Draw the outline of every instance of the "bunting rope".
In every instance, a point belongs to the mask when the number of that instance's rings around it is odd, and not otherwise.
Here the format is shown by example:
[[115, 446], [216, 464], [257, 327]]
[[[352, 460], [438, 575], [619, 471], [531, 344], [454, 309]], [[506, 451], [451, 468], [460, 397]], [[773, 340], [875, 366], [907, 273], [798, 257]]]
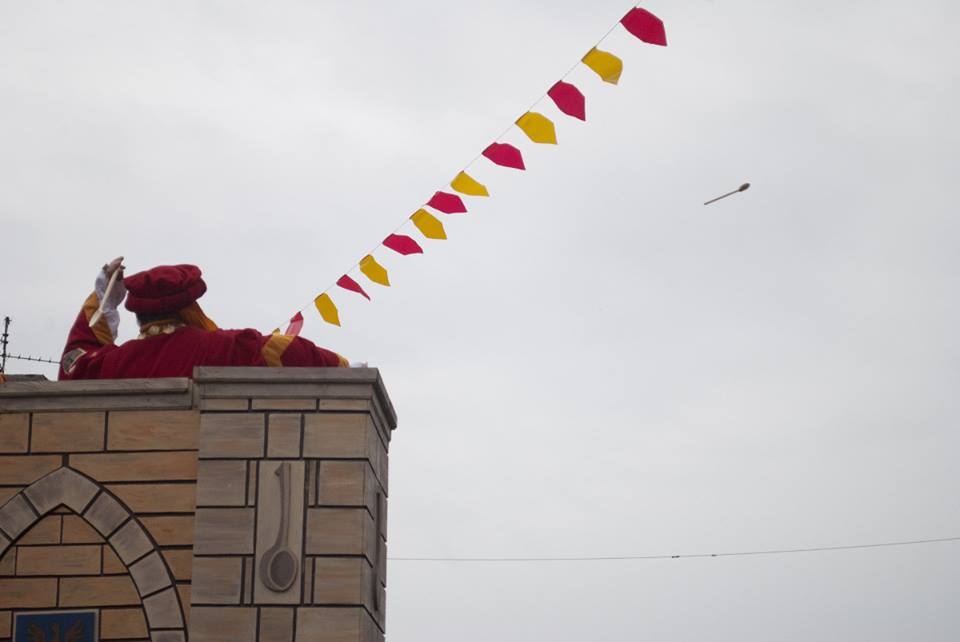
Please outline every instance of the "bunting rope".
[[[514, 127], [518, 128], [535, 144], [557, 144], [556, 128], [552, 120], [535, 110], [548, 96], [563, 114], [586, 122], [585, 94], [566, 80], [582, 63], [597, 74], [603, 82], [617, 85], [623, 70], [623, 61], [614, 54], [599, 48], [619, 25], [642, 42], [660, 46], [667, 46], [664, 26], [660, 18], [635, 5], [599, 39], [555, 84], [532, 103], [529, 108], [458, 172], [448, 185], [455, 193], [439, 190], [412, 214], [408, 216], [381, 241], [337, 279], [312, 300], [312, 304], [326, 323], [341, 326], [339, 310], [331, 294], [337, 287], [372, 300], [359, 282], [350, 275], [358, 271], [371, 282], [388, 288], [390, 284], [388, 269], [378, 262], [374, 255], [384, 248], [402, 256], [424, 253], [423, 247], [413, 237], [399, 233], [412, 223], [427, 240], [443, 240], [447, 238], [443, 223], [431, 210], [446, 215], [468, 212], [462, 196], [481, 198], [490, 196], [487, 188], [466, 172], [483, 158], [498, 166], [522, 171], [526, 169], [521, 149], [501, 141]], [[303, 314], [309, 304], [296, 312], [289, 320], [285, 335], [298, 335], [304, 323]], [[279, 326], [272, 333], [279, 334]]]

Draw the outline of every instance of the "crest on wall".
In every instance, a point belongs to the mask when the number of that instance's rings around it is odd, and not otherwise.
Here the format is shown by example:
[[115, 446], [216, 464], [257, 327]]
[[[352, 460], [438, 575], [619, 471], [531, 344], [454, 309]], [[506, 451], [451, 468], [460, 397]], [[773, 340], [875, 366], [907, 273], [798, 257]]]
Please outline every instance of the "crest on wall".
[[19, 612], [14, 615], [13, 630], [13, 642], [98, 642], [97, 610], [79, 611], [65, 611], [59, 610], [42, 612]]

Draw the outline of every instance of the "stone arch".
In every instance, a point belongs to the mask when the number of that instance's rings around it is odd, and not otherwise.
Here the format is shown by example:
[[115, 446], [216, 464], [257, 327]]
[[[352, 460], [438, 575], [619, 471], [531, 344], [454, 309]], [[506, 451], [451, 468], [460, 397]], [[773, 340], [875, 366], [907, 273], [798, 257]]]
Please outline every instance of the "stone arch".
[[97, 481], [66, 465], [37, 480], [10, 498], [0, 509], [0, 556], [41, 519], [61, 505], [70, 509], [98, 531], [127, 568], [139, 594], [152, 639], [172, 642], [186, 640], [184, 612], [173, 576], [155, 540], [125, 505]]

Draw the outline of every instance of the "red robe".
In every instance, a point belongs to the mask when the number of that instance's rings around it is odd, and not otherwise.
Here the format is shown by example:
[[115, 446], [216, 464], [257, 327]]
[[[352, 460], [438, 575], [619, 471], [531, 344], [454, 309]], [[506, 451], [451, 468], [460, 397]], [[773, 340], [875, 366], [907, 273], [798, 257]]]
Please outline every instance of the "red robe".
[[169, 333], [135, 339], [118, 346], [114, 344], [112, 333], [103, 318], [91, 329], [89, 320], [100, 304], [95, 293], [88, 297], [69, 334], [61, 362], [59, 380], [96, 379], [190, 377], [195, 366], [277, 366], [346, 367], [349, 363], [334, 352], [318, 347], [307, 339], [285, 335], [264, 335], [254, 329], [209, 331], [189, 326], [180, 327]]

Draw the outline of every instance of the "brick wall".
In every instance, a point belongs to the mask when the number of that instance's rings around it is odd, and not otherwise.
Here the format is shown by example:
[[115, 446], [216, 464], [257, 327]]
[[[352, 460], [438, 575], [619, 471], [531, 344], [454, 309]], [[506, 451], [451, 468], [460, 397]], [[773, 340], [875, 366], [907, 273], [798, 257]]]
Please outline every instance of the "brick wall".
[[[396, 418], [376, 370], [200, 368], [193, 380], [138, 380], [103, 382], [25, 382], [0, 385], [0, 550], [0, 642], [10, 639], [14, 615], [41, 611], [96, 610], [100, 640], [349, 642], [382, 640], [385, 628], [387, 449]], [[272, 574], [262, 561], [279, 547], [290, 550], [297, 576], [288, 588], [270, 587]], [[281, 467], [287, 477], [288, 509], [282, 511]], [[281, 514], [286, 513], [290, 535], [279, 545]]]

